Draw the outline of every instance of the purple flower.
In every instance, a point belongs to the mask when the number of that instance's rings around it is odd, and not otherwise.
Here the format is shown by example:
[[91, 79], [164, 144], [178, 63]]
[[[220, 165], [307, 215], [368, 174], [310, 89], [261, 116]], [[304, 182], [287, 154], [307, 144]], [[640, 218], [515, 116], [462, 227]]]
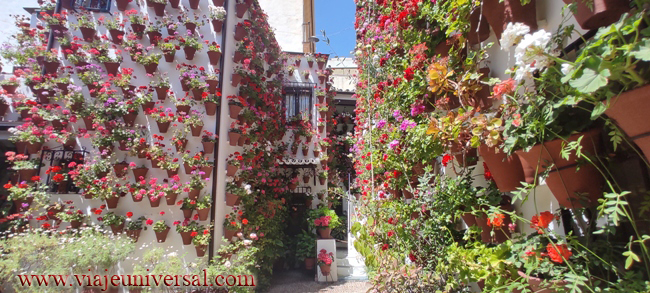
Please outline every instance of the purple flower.
[[411, 116], [414, 117], [424, 112], [424, 110], [425, 106], [422, 104], [416, 104], [412, 106], [411, 111]]
[[409, 119], [405, 120], [404, 120], [401, 125], [400, 128], [402, 131], [405, 131], [410, 128], [414, 128], [416, 125], [416, 123], [408, 120]]
[[398, 121], [401, 121], [403, 118], [399, 110], [395, 110], [393, 113], [393, 117]]
[[397, 140], [393, 140], [393, 141], [389, 143], [389, 148], [393, 150], [399, 145], [399, 141]]
[[24, 202], [21, 204], [22, 208], [26, 208], [29, 207], [29, 204]]
[[386, 121], [383, 119], [381, 120], [377, 123], [377, 128], [379, 129], [383, 128], [386, 124]]

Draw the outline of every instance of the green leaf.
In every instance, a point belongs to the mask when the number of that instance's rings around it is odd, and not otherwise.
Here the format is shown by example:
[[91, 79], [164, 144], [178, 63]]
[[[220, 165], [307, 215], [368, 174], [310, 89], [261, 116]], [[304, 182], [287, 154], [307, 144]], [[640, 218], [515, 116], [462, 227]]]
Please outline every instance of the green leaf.
[[637, 44], [633, 51], [630, 52], [631, 55], [638, 59], [645, 61], [650, 61], [650, 41], [649, 39], [645, 39]]
[[597, 102], [591, 114], [591, 120], [595, 120], [601, 116], [607, 109], [607, 107], [604, 103], [598, 102]]
[[589, 68], [584, 68], [582, 74], [579, 78], [569, 81], [569, 84], [576, 89], [583, 93], [592, 93], [604, 86], [606, 86], [608, 82], [608, 78], [610, 75], [609, 69], [605, 69], [599, 72], [597, 72]]

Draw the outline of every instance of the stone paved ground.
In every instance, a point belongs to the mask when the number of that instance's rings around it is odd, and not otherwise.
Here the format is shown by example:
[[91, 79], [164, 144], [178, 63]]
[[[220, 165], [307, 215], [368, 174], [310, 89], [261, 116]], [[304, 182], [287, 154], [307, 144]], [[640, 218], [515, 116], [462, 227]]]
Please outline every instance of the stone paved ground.
[[308, 275], [301, 271], [294, 270], [276, 274], [278, 275], [274, 277], [273, 284], [268, 292], [271, 293], [366, 293], [370, 288], [370, 284], [366, 281], [347, 281], [343, 282], [321, 283], [316, 282], [313, 280], [313, 276]]

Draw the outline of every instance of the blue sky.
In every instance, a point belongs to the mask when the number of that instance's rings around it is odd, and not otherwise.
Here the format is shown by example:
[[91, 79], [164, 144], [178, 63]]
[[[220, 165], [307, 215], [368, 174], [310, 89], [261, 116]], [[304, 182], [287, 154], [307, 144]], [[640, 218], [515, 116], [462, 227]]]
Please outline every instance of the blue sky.
[[[352, 55], [350, 53], [354, 48], [356, 41], [354, 26], [355, 16], [355, 5], [354, 0], [314, 0], [315, 4], [315, 10], [316, 36], [320, 38], [320, 42], [316, 43], [316, 52], [329, 53], [333, 56], [348, 57]], [[327, 36], [330, 40], [329, 47], [323, 40], [321, 30], [325, 30]]]

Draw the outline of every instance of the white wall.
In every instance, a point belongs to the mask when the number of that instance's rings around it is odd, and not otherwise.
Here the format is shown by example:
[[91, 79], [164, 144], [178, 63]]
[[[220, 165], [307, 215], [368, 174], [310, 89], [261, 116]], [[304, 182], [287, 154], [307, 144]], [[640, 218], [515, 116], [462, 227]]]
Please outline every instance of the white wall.
[[283, 51], [294, 52], [303, 52], [303, 13], [304, 9], [303, 0], [259, 0], [261, 8], [266, 12], [270, 26], [274, 29], [277, 41]]

